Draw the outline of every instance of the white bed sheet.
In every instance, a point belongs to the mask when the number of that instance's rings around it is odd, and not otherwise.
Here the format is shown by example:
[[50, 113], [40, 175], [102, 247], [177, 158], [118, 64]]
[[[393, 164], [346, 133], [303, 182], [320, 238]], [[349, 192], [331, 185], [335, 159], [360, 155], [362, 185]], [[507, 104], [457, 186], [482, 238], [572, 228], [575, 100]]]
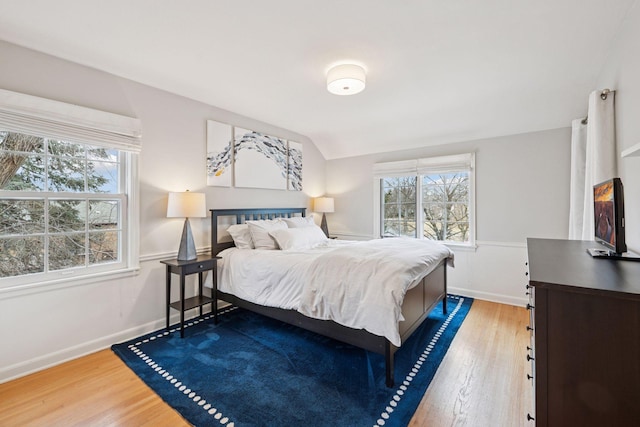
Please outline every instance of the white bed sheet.
[[329, 240], [325, 243], [310, 249], [294, 251], [237, 249], [233, 248], [222, 251], [218, 256], [223, 257], [218, 262], [218, 289], [248, 301], [261, 305], [296, 310], [309, 317], [332, 320], [345, 326], [366, 330], [374, 334], [385, 337], [396, 346], [401, 346], [397, 323], [402, 319], [401, 306], [406, 292], [428, 274], [446, 257], [453, 266], [453, 253], [445, 246], [434, 241], [402, 238], [393, 238], [365, 241]]

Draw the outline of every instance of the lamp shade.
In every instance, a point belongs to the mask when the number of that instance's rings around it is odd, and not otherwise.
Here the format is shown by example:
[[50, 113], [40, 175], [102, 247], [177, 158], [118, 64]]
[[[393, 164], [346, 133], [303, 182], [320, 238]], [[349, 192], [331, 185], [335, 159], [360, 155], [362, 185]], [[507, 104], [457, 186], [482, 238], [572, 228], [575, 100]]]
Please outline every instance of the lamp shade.
[[167, 208], [167, 217], [170, 218], [180, 217], [187, 218], [193, 218], [206, 217], [206, 202], [204, 193], [197, 193], [186, 191], [188, 192], [173, 193], [169, 193]]
[[352, 64], [343, 64], [341, 65], [337, 65], [330, 69], [327, 74], [327, 89], [330, 93], [338, 95], [349, 95], [356, 94], [364, 90], [366, 82], [366, 76], [364, 68], [358, 65]]
[[330, 197], [321, 197], [314, 200], [314, 211], [321, 213], [334, 213], [334, 199]]

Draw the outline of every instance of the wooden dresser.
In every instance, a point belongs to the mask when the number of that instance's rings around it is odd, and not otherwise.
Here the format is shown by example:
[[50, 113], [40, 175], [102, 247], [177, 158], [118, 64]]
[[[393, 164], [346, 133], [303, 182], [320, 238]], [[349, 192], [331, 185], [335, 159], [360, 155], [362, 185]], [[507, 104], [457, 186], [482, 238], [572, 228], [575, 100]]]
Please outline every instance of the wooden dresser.
[[598, 246], [595, 242], [564, 240], [536, 239], [529, 238], [527, 242], [528, 250], [529, 282], [532, 344], [527, 350], [527, 358], [531, 363], [535, 393], [535, 411], [530, 414], [537, 426], [617, 426], [640, 426], [640, 262], [592, 258], [585, 249]]

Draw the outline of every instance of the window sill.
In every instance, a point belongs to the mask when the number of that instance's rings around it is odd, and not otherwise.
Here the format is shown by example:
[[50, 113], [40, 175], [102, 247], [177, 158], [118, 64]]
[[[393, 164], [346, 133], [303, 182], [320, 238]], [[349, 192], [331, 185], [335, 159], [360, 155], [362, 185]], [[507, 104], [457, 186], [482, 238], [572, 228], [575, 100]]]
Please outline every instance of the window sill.
[[132, 277], [138, 274], [140, 270], [139, 266], [128, 268], [112, 271], [102, 272], [84, 275], [80, 277], [65, 277], [57, 279], [35, 282], [10, 285], [2, 286], [0, 283], [0, 300], [28, 295], [32, 294], [90, 284], [105, 280], [110, 280], [128, 277]]
[[455, 251], [474, 252], [477, 250], [477, 244], [473, 244], [455, 243], [445, 242], [444, 245]]
[[[455, 250], [467, 252], [475, 252], [478, 247], [477, 243], [472, 244], [470, 243], [465, 243], [445, 242], [436, 240], [432, 240], [442, 244], [448, 247], [452, 250]], [[380, 239], [390, 238], [403, 237], [401, 236], [381, 236]]]

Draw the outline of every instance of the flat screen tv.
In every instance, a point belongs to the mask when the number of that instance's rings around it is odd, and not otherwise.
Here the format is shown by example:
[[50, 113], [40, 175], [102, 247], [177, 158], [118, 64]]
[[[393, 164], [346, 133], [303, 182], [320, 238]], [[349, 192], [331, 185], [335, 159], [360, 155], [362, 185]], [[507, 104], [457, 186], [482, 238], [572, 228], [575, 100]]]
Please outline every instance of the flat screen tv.
[[623, 186], [620, 178], [613, 178], [593, 186], [594, 198], [594, 216], [595, 240], [609, 249], [612, 254], [621, 254], [627, 252], [627, 247], [625, 241], [625, 226], [624, 205]]

